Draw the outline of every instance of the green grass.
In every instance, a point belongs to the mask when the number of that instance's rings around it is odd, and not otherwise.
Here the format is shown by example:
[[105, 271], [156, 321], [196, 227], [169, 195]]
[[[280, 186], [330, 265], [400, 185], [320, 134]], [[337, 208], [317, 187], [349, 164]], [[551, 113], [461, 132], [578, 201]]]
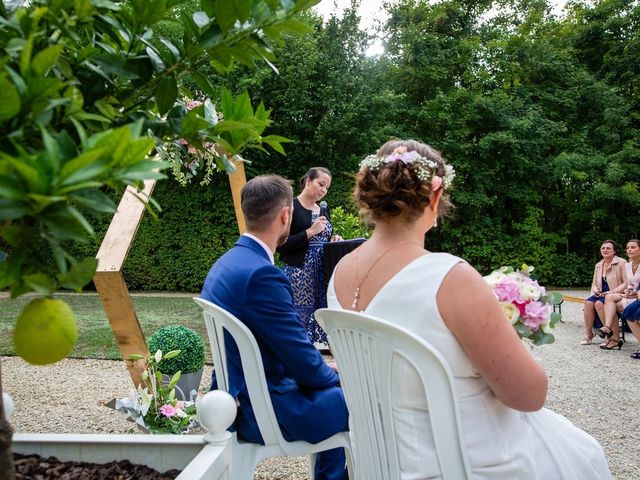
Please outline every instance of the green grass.
[[[103, 359], [122, 359], [109, 323], [99, 298], [96, 294], [86, 294], [66, 294], [56, 296], [67, 302], [75, 313], [78, 326], [79, 337], [69, 357]], [[176, 324], [191, 328], [200, 334], [207, 347], [207, 361], [211, 362], [207, 336], [201, 309], [189, 296], [140, 296], [133, 294], [132, 298], [140, 324], [147, 339], [158, 329], [165, 325]], [[0, 298], [0, 355], [15, 355], [12, 341], [12, 333], [15, 322], [22, 309], [33, 297], [25, 296], [16, 299]]]

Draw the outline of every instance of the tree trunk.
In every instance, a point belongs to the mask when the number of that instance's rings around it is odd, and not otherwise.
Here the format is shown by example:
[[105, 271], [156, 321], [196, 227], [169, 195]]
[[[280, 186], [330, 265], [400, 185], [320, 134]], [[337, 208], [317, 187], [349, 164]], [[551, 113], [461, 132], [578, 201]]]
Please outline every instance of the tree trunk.
[[2, 396], [2, 385], [1, 362], [0, 363], [0, 472], [2, 472], [4, 480], [15, 480], [16, 478], [11, 449], [11, 445], [13, 430], [4, 414], [4, 408]]

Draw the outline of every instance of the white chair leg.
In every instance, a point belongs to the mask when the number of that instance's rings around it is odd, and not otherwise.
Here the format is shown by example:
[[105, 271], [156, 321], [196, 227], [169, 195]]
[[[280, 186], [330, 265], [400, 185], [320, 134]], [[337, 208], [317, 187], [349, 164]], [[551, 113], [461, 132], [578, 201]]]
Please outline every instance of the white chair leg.
[[315, 480], [315, 467], [317, 454], [313, 453], [308, 456], [309, 470], [309, 479], [311, 480]]
[[231, 475], [230, 474], [231, 480], [252, 480], [258, 463], [258, 450], [261, 446], [248, 443], [240, 445], [234, 437], [232, 448]]

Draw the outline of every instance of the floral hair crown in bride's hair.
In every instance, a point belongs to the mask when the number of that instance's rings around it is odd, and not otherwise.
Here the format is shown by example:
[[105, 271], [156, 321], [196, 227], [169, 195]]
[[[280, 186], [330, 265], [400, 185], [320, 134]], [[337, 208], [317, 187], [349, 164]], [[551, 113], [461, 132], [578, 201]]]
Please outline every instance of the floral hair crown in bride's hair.
[[400, 161], [407, 165], [418, 164], [416, 171], [417, 177], [422, 181], [431, 181], [432, 187], [432, 191], [436, 191], [442, 186], [445, 190], [449, 189], [455, 177], [455, 173], [454, 168], [450, 165], [444, 165], [445, 172], [444, 177], [435, 174], [440, 164], [424, 157], [415, 151], [407, 151], [407, 147], [401, 146], [394, 149], [392, 153], [384, 157], [379, 157], [375, 155], [370, 155], [364, 158], [360, 164], [360, 171], [367, 167], [372, 171], [378, 171], [383, 165], [395, 162]]

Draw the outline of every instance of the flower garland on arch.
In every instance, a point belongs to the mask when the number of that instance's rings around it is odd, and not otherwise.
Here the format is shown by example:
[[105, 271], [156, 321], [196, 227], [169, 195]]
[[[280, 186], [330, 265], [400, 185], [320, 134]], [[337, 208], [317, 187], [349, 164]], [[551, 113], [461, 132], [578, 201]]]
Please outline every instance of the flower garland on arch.
[[[185, 137], [170, 142], [167, 142], [157, 147], [157, 151], [162, 159], [171, 163], [171, 171], [176, 180], [183, 186], [187, 186], [198, 173], [200, 169], [204, 168], [204, 173], [199, 185], [208, 185], [216, 171], [223, 170], [222, 165], [228, 163], [226, 156], [217, 152], [215, 143], [203, 140], [191, 144]], [[185, 100], [184, 105], [188, 111], [203, 107], [204, 102], [200, 100]], [[223, 120], [222, 113], [215, 111], [218, 121]], [[235, 155], [233, 160], [242, 160], [239, 156]]]

